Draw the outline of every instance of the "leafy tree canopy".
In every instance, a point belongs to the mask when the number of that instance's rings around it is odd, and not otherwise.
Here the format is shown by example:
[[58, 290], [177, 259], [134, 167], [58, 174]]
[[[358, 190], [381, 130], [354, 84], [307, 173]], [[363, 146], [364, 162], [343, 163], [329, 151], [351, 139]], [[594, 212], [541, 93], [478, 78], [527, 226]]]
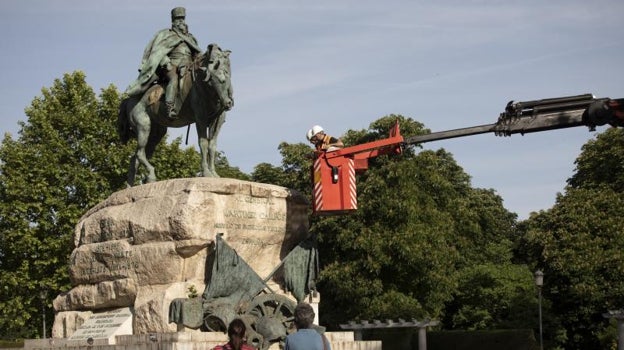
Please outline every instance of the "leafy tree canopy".
[[555, 340], [569, 349], [590, 349], [607, 348], [615, 344], [615, 333], [613, 328], [601, 314], [609, 310], [622, 308], [624, 304], [624, 254], [624, 224], [621, 219], [620, 208], [624, 204], [623, 167], [624, 140], [622, 130], [613, 128], [598, 135], [596, 139], [585, 144], [576, 162], [576, 171], [569, 180], [565, 193], [558, 195], [555, 205], [551, 209], [535, 214], [520, 225], [523, 235], [518, 247], [519, 255], [544, 271], [544, 295], [552, 304], [552, 311], [565, 337]]

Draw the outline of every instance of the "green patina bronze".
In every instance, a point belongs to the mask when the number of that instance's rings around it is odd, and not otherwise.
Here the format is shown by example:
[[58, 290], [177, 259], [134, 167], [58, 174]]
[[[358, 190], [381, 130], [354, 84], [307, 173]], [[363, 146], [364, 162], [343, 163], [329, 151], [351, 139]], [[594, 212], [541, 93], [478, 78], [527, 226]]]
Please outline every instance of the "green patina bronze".
[[284, 287], [292, 292], [298, 302], [303, 300], [304, 296], [315, 291], [314, 284], [318, 274], [317, 247], [313, 236], [298, 245], [276, 266], [271, 274], [263, 280], [218, 234], [213, 253], [209, 255], [210, 277], [202, 298], [173, 300], [170, 306], [169, 321], [195, 329], [200, 328], [210, 331], [226, 331], [228, 324], [235, 318], [241, 318], [247, 325], [247, 333], [248, 343], [265, 350], [273, 343], [283, 341], [289, 332], [294, 331], [293, 325], [295, 302], [284, 295], [276, 294], [267, 287], [266, 281], [273, 277], [273, 274], [283, 267]]
[[223, 50], [216, 44], [209, 44], [206, 52], [201, 54], [196, 40], [187, 30], [184, 21], [185, 12], [183, 8], [174, 8], [172, 12], [173, 28], [159, 31], [150, 42], [145, 50], [139, 76], [125, 91], [129, 96], [121, 102], [117, 125], [119, 136], [124, 143], [133, 138], [137, 138], [137, 148], [130, 161], [127, 181], [129, 186], [134, 185], [137, 168], [142, 164], [147, 170], [146, 182], [156, 182], [155, 170], [149, 161], [157, 145], [166, 133], [168, 127], [183, 127], [195, 123], [201, 157], [201, 167], [202, 177], [218, 177], [215, 168], [218, 135], [225, 118], [225, 112], [233, 107], [233, 94], [229, 55], [231, 51]]
[[225, 118], [225, 114], [233, 105], [232, 91], [229, 68], [229, 51], [222, 51], [218, 45], [210, 44], [208, 52], [197, 57], [190, 69], [181, 77], [179, 98], [182, 106], [176, 118], [172, 120], [169, 116], [162, 97], [163, 89], [161, 85], [155, 83], [142, 95], [128, 97], [121, 102], [118, 120], [118, 133], [123, 143], [132, 138], [137, 138], [137, 148], [131, 159], [127, 181], [129, 186], [133, 186], [138, 166], [143, 165], [148, 171], [146, 182], [156, 182], [155, 170], [149, 161], [157, 145], [166, 133], [168, 127], [182, 127], [195, 123], [197, 132], [200, 151], [202, 176], [211, 177], [218, 177], [215, 168], [217, 137]]
[[139, 75], [136, 80], [131, 83], [125, 92], [130, 96], [136, 96], [143, 93], [159, 78], [166, 81], [165, 100], [173, 107], [174, 100], [178, 88], [177, 84], [178, 72], [190, 66], [194, 58], [202, 51], [193, 35], [188, 31], [188, 27], [185, 22], [186, 12], [183, 7], [176, 7], [171, 12], [172, 28], [158, 31], [154, 37], [147, 45], [144, 52], [139, 70]]

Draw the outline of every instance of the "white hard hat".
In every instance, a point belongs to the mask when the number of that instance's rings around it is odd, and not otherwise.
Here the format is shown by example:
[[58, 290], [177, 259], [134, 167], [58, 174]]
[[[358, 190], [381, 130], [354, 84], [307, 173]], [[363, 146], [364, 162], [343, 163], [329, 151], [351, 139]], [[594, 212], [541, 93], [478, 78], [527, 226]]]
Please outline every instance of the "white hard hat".
[[312, 137], [321, 132], [323, 132], [323, 128], [322, 127], [318, 125], [314, 125], [307, 133], [306, 136], [308, 140], [311, 140]]

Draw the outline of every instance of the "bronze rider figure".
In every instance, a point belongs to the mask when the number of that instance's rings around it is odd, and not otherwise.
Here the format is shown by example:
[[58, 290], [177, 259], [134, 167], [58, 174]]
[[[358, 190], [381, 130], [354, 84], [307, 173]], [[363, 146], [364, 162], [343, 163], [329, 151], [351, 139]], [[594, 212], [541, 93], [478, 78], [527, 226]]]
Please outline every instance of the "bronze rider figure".
[[160, 30], [148, 44], [145, 48], [138, 78], [124, 91], [130, 96], [135, 96], [143, 93], [159, 78], [166, 81], [165, 92], [165, 102], [167, 109], [167, 116], [171, 119], [175, 119], [180, 106], [176, 103], [179, 87], [179, 78], [183, 76], [193, 60], [201, 51], [196, 39], [188, 30], [188, 26], [185, 22], [185, 7], [177, 7], [171, 10], [172, 28]]

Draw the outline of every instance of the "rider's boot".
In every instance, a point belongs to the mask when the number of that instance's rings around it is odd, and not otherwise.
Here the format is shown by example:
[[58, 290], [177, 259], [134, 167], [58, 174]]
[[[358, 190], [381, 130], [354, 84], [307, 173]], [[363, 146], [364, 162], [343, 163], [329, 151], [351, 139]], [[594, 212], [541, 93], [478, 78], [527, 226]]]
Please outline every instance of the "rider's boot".
[[176, 67], [173, 65], [167, 74], [168, 80], [167, 84], [165, 88], [165, 102], [167, 113], [168, 119], [173, 120], [177, 119], [177, 113], [175, 103], [178, 87], [178, 78], [176, 73]]

